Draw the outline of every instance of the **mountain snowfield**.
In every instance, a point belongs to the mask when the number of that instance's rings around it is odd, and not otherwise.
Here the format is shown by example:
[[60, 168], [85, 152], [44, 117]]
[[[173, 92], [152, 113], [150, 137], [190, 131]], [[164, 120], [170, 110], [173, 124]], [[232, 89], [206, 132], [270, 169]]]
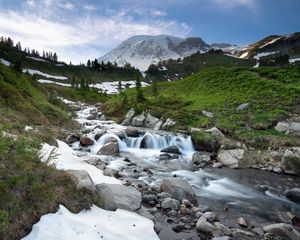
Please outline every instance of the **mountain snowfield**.
[[103, 56], [99, 58], [99, 61], [108, 62], [115, 62], [119, 65], [123, 66], [128, 63], [142, 71], [146, 71], [151, 64], [155, 64], [162, 60], [175, 59], [181, 58], [192, 54], [199, 51], [204, 52], [208, 51], [211, 47], [211, 46], [207, 44], [200, 38], [187, 38], [185, 39], [177, 37], [165, 35], [152, 36], [148, 35], [137, 35], [139, 36], [134, 36], [126, 40], [114, 49]]

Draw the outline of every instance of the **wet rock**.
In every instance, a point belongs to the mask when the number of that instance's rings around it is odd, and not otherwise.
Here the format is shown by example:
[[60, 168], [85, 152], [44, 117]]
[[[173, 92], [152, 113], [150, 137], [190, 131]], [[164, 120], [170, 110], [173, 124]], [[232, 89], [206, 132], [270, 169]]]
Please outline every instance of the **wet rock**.
[[191, 208], [192, 206], [191, 202], [186, 199], [183, 199], [182, 202], [182, 204], [188, 208]]
[[208, 211], [209, 210], [209, 206], [205, 205], [199, 205], [198, 207], [199, 211], [203, 212], [201, 213]]
[[177, 159], [180, 157], [177, 155], [166, 153], [164, 153], [159, 155], [159, 160], [162, 161], [176, 159]]
[[206, 221], [206, 219], [201, 217], [198, 221], [197, 220], [196, 227], [197, 231], [207, 233], [211, 233], [215, 230], [217, 229], [210, 223]]
[[185, 180], [180, 178], [167, 178], [163, 180], [160, 187], [161, 191], [168, 193], [174, 198], [180, 201], [184, 200], [182, 199], [186, 199], [188, 200], [195, 205], [197, 204], [197, 200], [196, 195], [190, 184]]
[[94, 136], [94, 138], [96, 141], [101, 138], [105, 133], [106, 135], [106, 131], [100, 131], [102, 132], [97, 132]]
[[70, 134], [70, 135], [66, 137], [66, 143], [68, 144], [72, 144], [80, 140], [80, 134], [78, 133], [74, 133]]
[[88, 146], [92, 146], [94, 143], [95, 142], [91, 139], [87, 137], [82, 137], [80, 140], [80, 145], [85, 147]]
[[223, 165], [228, 167], [231, 168], [238, 168], [239, 166], [239, 161], [243, 159], [245, 151], [244, 149], [234, 149], [232, 150], [221, 150], [218, 154], [218, 159]]
[[189, 215], [190, 212], [188, 208], [187, 210], [187, 207], [185, 205], [181, 205], [180, 208], [180, 213], [183, 215]]
[[234, 237], [234, 239], [248, 239], [248, 238], [252, 239], [254, 236], [254, 234], [250, 232], [240, 229], [232, 229], [232, 233]]
[[217, 163], [213, 163], [212, 167], [215, 168], [220, 168], [224, 165], [220, 162], [215, 162]]
[[202, 163], [209, 163], [211, 159], [210, 154], [206, 152], [195, 152], [192, 157], [192, 160], [194, 164], [198, 165]]
[[78, 111], [82, 110], [82, 106], [73, 104], [69, 105], [68, 106], [68, 111]]
[[117, 178], [117, 179], [121, 177], [121, 176], [117, 170], [109, 168], [105, 168], [103, 172], [104, 174], [104, 175]]
[[95, 186], [92, 180], [87, 171], [83, 170], [67, 170], [66, 172], [71, 178], [75, 184], [77, 188], [81, 188], [84, 187], [89, 189], [93, 191], [95, 190]]
[[202, 216], [206, 218], [208, 220], [206, 221], [212, 222], [216, 220], [216, 214], [213, 212], [205, 212]]
[[239, 105], [236, 110], [237, 111], [241, 111], [247, 108], [248, 108], [249, 104], [250, 103], [244, 103], [240, 105]]
[[215, 115], [211, 112], [210, 112], [203, 110], [202, 113], [203, 115], [209, 118], [213, 118], [214, 116]]
[[131, 125], [132, 118], [134, 117], [135, 113], [134, 109], [130, 109], [127, 113], [124, 120], [123, 120], [121, 124], [124, 126], [128, 126]]
[[247, 227], [248, 226], [246, 221], [243, 217], [239, 217], [237, 221], [239, 225], [243, 227]]
[[139, 133], [140, 134], [138, 129], [133, 127], [127, 127], [125, 131], [125, 134], [126, 132], [127, 136], [132, 137], [139, 137]]
[[96, 189], [97, 195], [98, 193], [101, 198], [101, 207], [105, 209], [106, 210], [114, 211], [119, 208], [120, 209], [122, 209], [130, 211], [134, 211], [138, 210], [141, 206], [142, 199], [141, 197], [141, 193], [133, 187], [116, 184], [98, 184], [100, 185], [96, 185]]
[[169, 130], [171, 128], [176, 125], [176, 122], [173, 120], [169, 118], [168, 118], [162, 126], [161, 128], [165, 130]]
[[285, 239], [298, 240], [300, 239], [300, 233], [293, 228], [292, 225], [281, 223], [277, 223], [279, 224], [273, 224], [262, 227], [265, 232], [285, 238]]
[[103, 155], [108, 155], [115, 156], [119, 154], [119, 150], [118, 143], [116, 142], [110, 142], [102, 146], [98, 153], [98, 154]]
[[220, 137], [223, 138], [224, 136], [224, 135], [218, 128], [214, 127], [212, 128], [205, 131], [205, 132], [209, 133], [214, 136], [216, 137]]
[[285, 192], [286, 197], [292, 201], [298, 204], [300, 204], [300, 188], [294, 188]]
[[170, 198], [166, 198], [166, 200], [165, 198], [161, 205], [163, 209], [175, 210], [177, 211], [179, 209], [180, 203], [178, 200]]
[[231, 235], [232, 233], [232, 231], [226, 226], [218, 222], [214, 222], [214, 225], [216, 229], [221, 231], [224, 235]]
[[152, 128], [156, 127], [155, 126], [159, 121], [159, 119], [153, 116], [149, 113], [147, 113], [145, 123], [145, 127]]
[[144, 112], [139, 115], [135, 116], [132, 120], [132, 126], [139, 127], [143, 127], [145, 122], [146, 118], [144, 115]]
[[161, 127], [163, 123], [161, 120], [157, 122], [154, 127], [154, 130], [159, 130]]
[[145, 194], [147, 195], [143, 195], [142, 200], [143, 203], [148, 205], [153, 206], [157, 204], [158, 203], [158, 199], [156, 195], [152, 194]]
[[223, 237], [213, 237], [212, 240], [230, 240], [230, 237], [226, 236], [221, 236]]
[[176, 146], [171, 146], [167, 147], [161, 150], [161, 152], [169, 153], [174, 154], [181, 154], [181, 153], [178, 147]]

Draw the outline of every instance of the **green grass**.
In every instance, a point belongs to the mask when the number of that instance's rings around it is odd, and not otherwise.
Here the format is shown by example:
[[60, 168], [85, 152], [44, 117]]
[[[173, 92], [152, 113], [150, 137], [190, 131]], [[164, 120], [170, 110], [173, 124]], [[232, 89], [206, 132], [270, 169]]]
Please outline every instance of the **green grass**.
[[[268, 132], [278, 120], [284, 119], [294, 106], [300, 104], [300, 72], [299, 68], [292, 67], [284, 68], [260, 68], [256, 70], [244, 68], [226, 68], [220, 67], [204, 69], [192, 76], [180, 81], [165, 83], [158, 83], [157, 85], [159, 96], [154, 98], [151, 94], [151, 87], [144, 88], [144, 92], [147, 102], [137, 104], [135, 98], [135, 89], [130, 89], [125, 92], [128, 96], [129, 107], [133, 107], [137, 108], [141, 111], [146, 109], [158, 117], [166, 118], [170, 117], [178, 121], [174, 129], [186, 130], [192, 127], [206, 127], [215, 125], [223, 131], [232, 135], [239, 136], [244, 132], [247, 132], [247, 127], [252, 127], [252, 132], [259, 131], [260, 134], [264, 131], [274, 136], [274, 132]], [[122, 97], [118, 96], [110, 100], [105, 105], [108, 113], [121, 118], [124, 113], [121, 106]], [[202, 110], [213, 112], [216, 118], [210, 119], [202, 115]], [[249, 103], [249, 107], [242, 111], [237, 111], [236, 108], [243, 103]]]

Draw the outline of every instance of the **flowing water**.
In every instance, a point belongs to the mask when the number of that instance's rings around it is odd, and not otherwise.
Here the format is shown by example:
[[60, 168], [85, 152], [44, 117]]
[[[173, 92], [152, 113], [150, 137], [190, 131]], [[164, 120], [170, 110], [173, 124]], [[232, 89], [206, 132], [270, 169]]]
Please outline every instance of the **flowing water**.
[[[258, 226], [262, 226], [268, 223], [282, 222], [284, 217], [284, 213], [289, 211], [300, 216], [300, 206], [292, 202], [285, 197], [283, 193], [287, 190], [296, 187], [300, 187], [300, 179], [296, 177], [291, 177], [263, 171], [247, 169], [242, 169], [236, 170], [224, 168], [220, 169], [200, 169], [195, 167], [192, 163], [192, 155], [194, 151], [193, 145], [190, 136], [168, 132], [159, 131], [155, 131], [148, 129], [142, 129], [144, 132], [138, 137], [127, 137], [124, 133], [125, 127], [119, 125], [111, 121], [87, 120], [89, 114], [97, 109], [93, 107], [86, 107], [78, 113], [78, 121], [91, 131], [87, 136], [93, 138], [96, 133], [103, 130], [107, 131], [90, 149], [89, 155], [96, 156], [100, 148], [105, 144], [111, 141], [112, 138], [118, 142], [122, 158], [118, 157], [99, 157], [108, 162], [108, 167], [119, 171], [124, 179], [133, 180], [141, 180], [152, 186], [158, 186], [163, 178], [174, 176], [181, 177], [187, 180], [193, 187], [198, 197], [199, 204], [206, 205], [211, 209], [217, 213], [221, 221], [229, 226], [237, 226], [236, 219], [242, 215], [251, 225]], [[167, 160], [162, 160], [160, 157], [162, 148], [176, 145], [182, 153], [179, 157], [175, 157]], [[136, 164], [134, 165], [124, 161], [124, 157], [126, 157]], [[72, 145], [75, 150], [79, 148], [79, 142]], [[149, 169], [152, 171], [144, 171], [141, 169]]]

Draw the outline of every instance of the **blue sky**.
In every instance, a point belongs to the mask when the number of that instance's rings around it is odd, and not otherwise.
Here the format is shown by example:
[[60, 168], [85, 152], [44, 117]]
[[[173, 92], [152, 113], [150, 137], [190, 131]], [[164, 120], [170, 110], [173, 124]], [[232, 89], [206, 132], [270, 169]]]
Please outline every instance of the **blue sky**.
[[89, 58], [100, 57], [124, 40], [133, 35], [142, 34], [150, 34], [154, 35], [167, 34], [182, 37], [195, 36], [202, 37], [207, 43], [222, 42], [244, 45], [251, 43], [271, 34], [286, 34], [300, 31], [300, 0], [26, 0], [0, 0], [0, 35], [9, 36], [26, 46], [40, 50], [51, 50], [57, 52], [61, 60], [77, 63], [84, 62]]

